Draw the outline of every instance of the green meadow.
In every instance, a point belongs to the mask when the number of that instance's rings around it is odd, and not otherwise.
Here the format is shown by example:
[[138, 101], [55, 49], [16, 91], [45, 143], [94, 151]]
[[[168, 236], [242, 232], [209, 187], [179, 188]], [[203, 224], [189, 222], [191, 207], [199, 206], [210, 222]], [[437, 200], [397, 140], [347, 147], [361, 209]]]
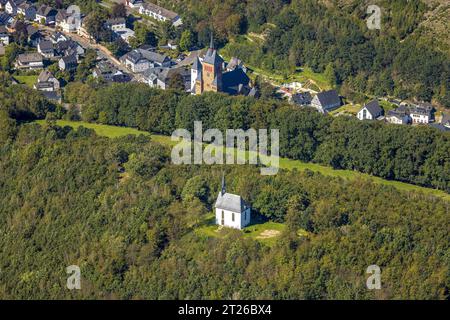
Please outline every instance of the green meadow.
[[[314, 163], [306, 163], [301, 161], [284, 158], [279, 158], [279, 167], [283, 169], [304, 171], [307, 170], [320, 173], [327, 176], [338, 177], [346, 179], [366, 179], [376, 183], [394, 187], [399, 190], [404, 191], [414, 191], [443, 198], [444, 199], [450, 201], [450, 194], [440, 190], [428, 188], [393, 180], [388, 180], [351, 170], [336, 170], [330, 167]], [[176, 144], [169, 136], [155, 135], [145, 131], [141, 131], [137, 129], [124, 127], [90, 123], [79, 121], [58, 120], [56, 125], [63, 126], [69, 126], [75, 128], [82, 126], [95, 130], [98, 135], [112, 138], [129, 135], [138, 135], [140, 134], [151, 137], [153, 141], [168, 146], [172, 146]], [[248, 152], [238, 150], [237, 155], [245, 156], [248, 160], [249, 153]], [[261, 155], [262, 163], [267, 163], [269, 159]], [[44, 124], [46, 120], [38, 120], [37, 123]]]

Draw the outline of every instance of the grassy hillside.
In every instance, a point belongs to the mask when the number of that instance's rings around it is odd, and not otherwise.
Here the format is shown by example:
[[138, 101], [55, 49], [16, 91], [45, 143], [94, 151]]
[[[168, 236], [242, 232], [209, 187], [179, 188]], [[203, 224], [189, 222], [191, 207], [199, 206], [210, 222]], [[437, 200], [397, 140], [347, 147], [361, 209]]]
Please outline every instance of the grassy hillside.
[[[416, 191], [450, 200], [450, 195], [442, 191], [434, 189], [422, 187], [397, 181], [391, 181], [387, 180], [350, 170], [335, 170], [329, 167], [313, 163], [305, 163], [297, 160], [293, 160], [285, 158], [280, 158], [280, 168], [284, 169], [301, 171], [310, 170], [314, 172], [319, 172], [324, 175], [328, 176], [337, 177], [354, 180], [367, 179], [376, 183], [394, 187], [399, 190], [406, 191]], [[76, 121], [72, 121], [58, 120], [57, 123], [60, 126], [69, 126], [76, 128], [82, 125], [83, 127], [94, 129], [98, 135], [112, 138], [129, 135], [141, 135], [151, 136], [153, 141], [169, 146], [174, 144], [168, 136], [157, 135], [131, 128], [112, 126]], [[45, 123], [45, 120], [38, 120], [37, 123], [41, 124]]]

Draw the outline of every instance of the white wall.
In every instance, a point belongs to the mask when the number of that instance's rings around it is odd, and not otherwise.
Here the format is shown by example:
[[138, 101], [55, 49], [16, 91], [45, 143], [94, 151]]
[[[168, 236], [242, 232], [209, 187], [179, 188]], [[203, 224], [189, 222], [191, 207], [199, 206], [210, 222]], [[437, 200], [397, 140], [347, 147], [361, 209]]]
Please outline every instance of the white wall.
[[232, 211], [224, 210], [217, 208], [216, 209], [216, 224], [218, 225], [222, 225], [222, 211], [224, 216], [224, 221], [223, 226], [239, 229], [241, 229], [250, 223], [251, 215], [251, 209], [249, 208], [244, 212], [242, 214], [234, 212], [234, 222], [232, 218], [233, 213]]

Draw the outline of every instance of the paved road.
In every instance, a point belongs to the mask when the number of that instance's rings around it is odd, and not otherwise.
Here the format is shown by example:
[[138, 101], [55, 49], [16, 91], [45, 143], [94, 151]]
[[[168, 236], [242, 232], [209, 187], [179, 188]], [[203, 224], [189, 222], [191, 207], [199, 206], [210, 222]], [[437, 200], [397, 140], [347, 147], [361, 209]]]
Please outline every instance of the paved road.
[[[58, 31], [75, 41], [79, 43], [83, 48], [88, 49], [86, 48], [92, 49], [96, 51], [98, 56], [102, 58], [105, 58], [111, 63], [119, 70], [130, 75], [133, 81], [136, 75], [131, 72], [124, 66], [120, 62], [106, 47], [100, 44], [93, 42], [74, 33], [68, 33], [60, 30]], [[40, 24], [39, 28], [47, 32], [47, 33], [51, 33], [55, 32], [55, 29], [47, 26], [41, 26]]]

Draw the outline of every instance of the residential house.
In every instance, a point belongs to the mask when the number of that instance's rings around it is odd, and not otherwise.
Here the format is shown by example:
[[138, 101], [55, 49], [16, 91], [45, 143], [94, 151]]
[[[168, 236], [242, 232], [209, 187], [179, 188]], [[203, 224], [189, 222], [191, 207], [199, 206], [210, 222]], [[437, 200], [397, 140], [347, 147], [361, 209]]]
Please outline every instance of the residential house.
[[62, 98], [60, 94], [59, 95], [57, 91], [40, 91], [43, 96], [48, 100], [61, 104], [62, 102]]
[[55, 44], [62, 41], [67, 41], [70, 39], [62, 33], [60, 32], [54, 32], [50, 37], [50, 41]]
[[76, 55], [70, 55], [60, 58], [60, 60], [58, 62], [59, 69], [63, 71], [72, 71], [76, 69], [78, 64], [77, 58]]
[[128, 28], [125, 28], [117, 30], [116, 29], [115, 34], [118, 35], [123, 40], [127, 43], [129, 44], [131, 38], [135, 37], [135, 33], [134, 30]]
[[169, 21], [173, 24], [172, 25], [176, 27], [181, 25], [182, 21], [178, 14], [172, 11], [166, 9], [155, 4], [151, 3], [143, 3], [139, 8], [139, 13], [153, 18], [157, 20], [162, 22]]
[[251, 220], [251, 209], [250, 205], [243, 200], [241, 196], [229, 193], [226, 192], [225, 180], [223, 176], [222, 181], [222, 187], [219, 193], [215, 203], [215, 216], [216, 224], [222, 226], [238, 229], [242, 229], [246, 226], [250, 224]]
[[125, 18], [121, 17], [117, 18], [113, 18], [106, 20], [105, 25], [105, 27], [115, 32], [119, 30], [122, 30], [126, 28], [126, 22]]
[[383, 116], [384, 111], [380, 106], [378, 102], [378, 100], [373, 100], [362, 107], [357, 114], [357, 118], [360, 120], [374, 120], [379, 118]]
[[64, 41], [60, 41], [55, 44], [55, 49], [58, 56], [65, 56], [74, 55], [79, 61], [81, 55], [82, 56], [83, 56], [85, 52], [84, 48], [82, 47], [76, 42], [72, 40], [66, 40]]
[[40, 53], [34, 52], [36, 53], [29, 53], [19, 54], [16, 60], [15, 67], [15, 68], [20, 69], [26, 69], [31, 70], [38, 69], [42, 69], [44, 65], [43, 64], [43, 58]]
[[432, 105], [424, 103], [421, 103], [417, 105], [412, 105], [409, 110], [409, 114], [411, 118], [413, 124], [427, 124], [434, 121], [434, 109]]
[[386, 117], [386, 121], [393, 124], [407, 124], [411, 123], [411, 118], [409, 115], [409, 111], [407, 107], [403, 105], [402, 105], [397, 108], [393, 110], [389, 110], [387, 113]]
[[28, 39], [29, 44], [34, 47], [38, 47], [37, 46], [42, 39], [43, 37], [39, 30], [32, 25], [30, 24], [25, 28], [27, 29]]
[[0, 44], [1, 44], [5, 46], [9, 45], [9, 35], [5, 26], [0, 26]]
[[37, 9], [35, 21], [44, 25], [47, 25], [54, 24], [56, 19], [57, 11], [51, 7], [47, 5], [43, 4]]
[[56, 28], [68, 33], [73, 33], [77, 32], [80, 26], [80, 20], [78, 20], [82, 18], [75, 19], [77, 18], [72, 15], [74, 14], [70, 14], [65, 10], [58, 10], [58, 12], [55, 17], [55, 24]]
[[43, 70], [40, 74], [38, 78], [37, 82], [34, 86], [35, 89], [42, 91], [56, 91], [60, 89], [60, 85], [59, 81], [52, 73], [47, 70]]
[[146, 50], [140, 49], [136, 49], [119, 58], [123, 64], [133, 72], [137, 73], [142, 72], [150, 68], [161, 67], [168, 67], [171, 65], [171, 61], [169, 57], [162, 55], [158, 53]]
[[339, 96], [335, 90], [331, 90], [327, 91], [324, 91], [319, 93], [313, 98], [311, 102], [311, 106], [315, 108], [320, 112], [323, 113], [327, 113], [341, 106], [341, 100]]
[[0, 12], [0, 25], [8, 26], [9, 25], [14, 21], [14, 18], [12, 16], [5, 12]]
[[292, 99], [291, 97], [293, 103], [300, 106], [307, 106], [311, 104], [312, 98], [311, 94], [308, 92], [304, 92], [300, 93], [296, 93], [292, 95]]
[[106, 61], [100, 61], [94, 69], [93, 72], [93, 77], [99, 79], [101, 79], [107, 82], [120, 82], [118, 83], [128, 82], [132, 79], [131, 78], [130, 76], [118, 70], [108, 62]]
[[48, 58], [49, 59], [54, 57], [55, 56], [53, 44], [50, 40], [43, 40], [38, 43], [37, 49], [40, 54], [46, 58]]
[[34, 21], [36, 17], [36, 14], [37, 10], [35, 6], [29, 3], [25, 2], [23, 2], [23, 3], [19, 5], [17, 10], [17, 14], [22, 16], [23, 17], [27, 20], [32, 21]]
[[5, 5], [5, 12], [13, 16], [16, 16], [18, 12], [18, 8], [21, 4], [25, 2], [25, 0], [9, 0]]
[[155, 88], [159, 88], [163, 90], [166, 90], [170, 88], [170, 83], [171, 79], [175, 76], [180, 75], [184, 83], [184, 87], [185, 91], [189, 91], [190, 85], [190, 72], [184, 68], [169, 68], [157, 67], [155, 68], [151, 68], [145, 71], [143, 74], [145, 81], [149, 86]]

